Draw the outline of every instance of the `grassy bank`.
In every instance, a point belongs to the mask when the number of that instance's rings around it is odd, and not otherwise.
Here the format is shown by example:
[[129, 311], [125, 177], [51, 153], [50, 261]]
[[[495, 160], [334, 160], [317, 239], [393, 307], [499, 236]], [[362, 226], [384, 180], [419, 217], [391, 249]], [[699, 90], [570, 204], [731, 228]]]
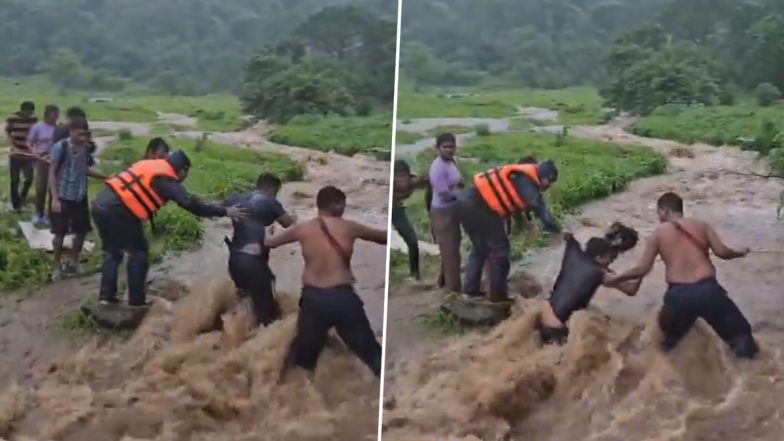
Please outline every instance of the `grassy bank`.
[[515, 115], [518, 107], [537, 107], [558, 110], [560, 123], [573, 125], [578, 124], [596, 124], [602, 122], [604, 115], [602, 101], [595, 88], [579, 87], [555, 90], [485, 89], [460, 90], [453, 92], [437, 91], [417, 92], [409, 85], [403, 84], [399, 93], [398, 119], [407, 119], [434, 117], [483, 117], [494, 118], [511, 117]]
[[[623, 190], [628, 183], [642, 177], [663, 173], [667, 165], [665, 158], [644, 147], [626, 146], [567, 137], [561, 146], [556, 145], [555, 136], [530, 133], [510, 133], [506, 134], [495, 134], [470, 139], [459, 151], [460, 159], [459, 166], [468, 184], [474, 174], [496, 165], [515, 162], [525, 155], [532, 154], [541, 159], [549, 158], [555, 161], [559, 168], [559, 181], [546, 194], [546, 202], [556, 217], [561, 218], [582, 204]], [[406, 203], [408, 215], [421, 240], [431, 240], [429, 222], [425, 208], [423, 191], [417, 191]], [[527, 248], [541, 243], [520, 234], [512, 239], [513, 255], [519, 258]], [[420, 155], [413, 167], [419, 174], [425, 174], [433, 155], [427, 152]], [[510, 148], [510, 146], [526, 146], [518, 148]]]
[[780, 131], [784, 129], [784, 103], [769, 107], [760, 107], [752, 103], [744, 103], [733, 106], [691, 107], [675, 105], [660, 107], [651, 114], [637, 121], [632, 128], [632, 132], [641, 136], [675, 140], [686, 143], [703, 142], [714, 145], [742, 145], [741, 138], [752, 138], [758, 135], [764, 121], [769, 121], [776, 125]]
[[[264, 171], [276, 173], [285, 181], [300, 180], [305, 172], [302, 166], [283, 155], [263, 153], [208, 142], [201, 145], [195, 141], [181, 140], [177, 144], [190, 155], [193, 165], [185, 185], [191, 192], [207, 200], [221, 201], [230, 193], [251, 189], [258, 175]], [[45, 253], [29, 249], [17, 226], [19, 215], [4, 212], [0, 217], [0, 290], [4, 291], [22, 287], [34, 287], [47, 282], [51, 267], [51, 258]], [[153, 260], [158, 260], [163, 253], [190, 249], [199, 245], [204, 233], [203, 225], [198, 218], [169, 203], [156, 216], [157, 235], [152, 235], [148, 228], [148, 237], [151, 243], [151, 255]], [[113, 145], [103, 152], [101, 170], [106, 173], [116, 172], [142, 157], [147, 141], [142, 139], [129, 139]], [[87, 256], [86, 267], [87, 271], [95, 271], [100, 263], [100, 239], [94, 231], [87, 238], [96, 244], [96, 251]], [[8, 170], [0, 167], [0, 200], [5, 204], [8, 200]], [[102, 182], [90, 179], [89, 193], [92, 198], [105, 187]], [[30, 220], [29, 210], [21, 216], [21, 220]]]
[[333, 151], [340, 154], [350, 156], [358, 153], [379, 152], [391, 152], [392, 122], [392, 113], [380, 113], [369, 117], [358, 117], [322, 116], [305, 115], [296, 117], [273, 132], [269, 139], [274, 142], [282, 144], [309, 148], [321, 151]]
[[198, 118], [198, 128], [207, 131], [233, 131], [239, 129], [243, 124], [241, 111], [238, 99], [234, 96], [222, 94], [188, 97], [150, 94], [136, 91], [102, 93], [90, 91], [61, 90], [42, 77], [28, 77], [20, 79], [0, 78], [0, 111], [5, 116], [17, 110], [22, 101], [30, 100], [36, 104], [37, 114], [41, 115], [45, 106], [49, 104], [58, 105], [63, 113], [67, 107], [79, 106], [85, 109], [90, 119], [108, 121], [153, 122], [158, 119], [157, 112], [175, 113]]

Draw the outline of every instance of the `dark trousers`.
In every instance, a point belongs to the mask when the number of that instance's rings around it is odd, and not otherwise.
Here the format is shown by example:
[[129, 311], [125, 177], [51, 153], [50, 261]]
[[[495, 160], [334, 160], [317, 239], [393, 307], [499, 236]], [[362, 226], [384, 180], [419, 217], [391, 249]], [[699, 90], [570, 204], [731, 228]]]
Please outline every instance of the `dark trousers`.
[[14, 210], [20, 210], [24, 204], [30, 189], [33, 183], [34, 169], [35, 160], [11, 156], [9, 159], [10, 183], [10, 191], [11, 203]]
[[129, 292], [128, 303], [132, 306], [140, 306], [146, 304], [146, 280], [149, 267], [148, 256], [148, 245], [145, 236], [142, 222], [134, 217], [123, 208], [114, 208], [109, 209], [94, 203], [92, 209], [92, 216], [102, 242], [103, 252], [103, 259], [99, 299], [112, 302], [117, 300], [118, 271], [124, 256], [124, 251], [129, 254], [127, 265], [128, 288]]
[[440, 252], [441, 266], [441, 273], [443, 277], [444, 286], [447, 290], [455, 292], [460, 292], [461, 288], [460, 277], [461, 259], [460, 252], [461, 235], [459, 214], [460, 203], [454, 203], [446, 207], [431, 209], [430, 216], [432, 231]]
[[303, 287], [297, 326], [297, 333], [291, 345], [290, 360], [296, 365], [310, 371], [314, 370], [321, 352], [326, 342], [329, 330], [334, 327], [340, 337], [350, 350], [355, 354], [379, 377], [381, 368], [382, 348], [376, 339], [364, 310], [362, 301], [350, 285], [329, 288]]
[[48, 185], [49, 173], [49, 163], [42, 160], [36, 160], [34, 164], [35, 174], [34, 183], [35, 181], [35, 197], [34, 201], [36, 214], [42, 216], [44, 215], [46, 207], [47, 197], [49, 193]]
[[724, 289], [715, 278], [709, 278], [698, 282], [687, 284], [671, 284], [665, 295], [663, 307], [660, 311], [658, 319], [660, 327], [664, 334], [663, 349], [668, 351], [674, 348], [677, 344], [690, 330], [697, 318], [703, 318], [722, 339], [728, 344], [738, 357], [745, 358], [752, 358], [758, 353], [758, 347], [753, 337], [751, 326], [737, 306], [729, 297]]
[[274, 297], [274, 276], [265, 260], [260, 256], [256, 256], [236, 251], [231, 251], [229, 259], [229, 273], [237, 288], [250, 296], [257, 324], [269, 325], [280, 317], [280, 309]]
[[490, 298], [501, 300], [507, 298], [508, 294], [507, 282], [510, 269], [510, 244], [506, 229], [506, 222], [487, 208], [483, 201], [478, 199], [478, 194], [470, 194], [462, 203], [460, 213], [461, 224], [472, 244], [472, 249], [466, 266], [463, 287], [466, 294], [473, 296], [481, 296], [481, 278], [485, 263], [489, 260], [489, 276]]
[[409, 264], [411, 277], [420, 278], [420, 273], [418, 239], [415, 231], [408, 218], [404, 207], [393, 207], [391, 214], [392, 225], [402, 237], [408, 248]]

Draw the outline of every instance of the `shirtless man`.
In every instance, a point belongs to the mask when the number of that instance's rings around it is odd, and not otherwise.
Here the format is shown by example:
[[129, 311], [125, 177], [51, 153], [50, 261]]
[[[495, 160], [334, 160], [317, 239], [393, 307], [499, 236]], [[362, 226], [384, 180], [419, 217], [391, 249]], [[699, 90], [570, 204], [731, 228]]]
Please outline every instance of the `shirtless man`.
[[645, 276], [651, 271], [657, 256], [661, 255], [664, 262], [668, 287], [664, 299], [664, 304], [659, 314], [659, 324], [664, 334], [663, 348], [665, 352], [674, 348], [690, 329], [697, 318], [703, 318], [730, 347], [737, 356], [743, 358], [754, 358], [758, 351], [758, 347], [752, 335], [751, 326], [716, 278], [716, 271], [710, 259], [709, 250], [722, 260], [730, 260], [743, 257], [749, 253], [749, 248], [745, 247], [735, 250], [726, 246], [712, 227], [704, 221], [683, 217], [683, 200], [675, 193], [666, 193], [659, 198], [657, 205], [658, 216], [661, 223], [647, 242], [639, 262], [633, 268], [616, 276], [607, 276], [605, 284], [615, 286], [625, 281]]
[[[560, 285], [561, 277], [560, 272], [557, 278], [550, 298], [544, 301], [541, 316], [536, 325], [544, 344], [564, 344], [568, 335], [567, 323], [572, 314], [579, 310], [587, 308], [594, 295], [602, 284], [601, 274], [613, 274], [610, 266], [617, 257], [618, 252], [607, 239], [599, 237], [593, 237], [586, 242], [584, 254], [595, 260], [601, 270], [594, 281], [585, 281], [588, 285], [577, 293]], [[620, 283], [615, 288], [629, 296], [634, 296], [639, 289], [642, 279], [638, 279]], [[579, 247], [579, 244], [570, 232], [563, 235], [568, 251], [570, 247]], [[565, 270], [562, 266], [561, 273]]]
[[321, 189], [317, 195], [318, 217], [309, 221], [297, 224], [276, 235], [266, 237], [264, 243], [269, 249], [293, 242], [300, 242], [304, 260], [303, 283], [296, 335], [292, 343], [288, 361], [309, 371], [314, 372], [320, 354], [325, 344], [329, 330], [334, 326], [341, 338], [352, 351], [379, 377], [381, 368], [382, 349], [375, 336], [365, 312], [363, 302], [353, 289], [354, 278], [351, 269], [351, 259], [355, 241], [359, 239], [387, 245], [387, 231], [374, 229], [342, 218], [346, 203], [346, 194], [331, 185]]

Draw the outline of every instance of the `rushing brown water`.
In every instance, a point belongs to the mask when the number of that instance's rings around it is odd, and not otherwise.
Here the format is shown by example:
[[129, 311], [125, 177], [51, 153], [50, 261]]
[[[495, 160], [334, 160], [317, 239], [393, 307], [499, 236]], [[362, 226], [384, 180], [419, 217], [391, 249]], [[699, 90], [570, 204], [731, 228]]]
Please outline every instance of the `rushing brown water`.
[[[716, 441], [730, 439], [780, 441], [784, 433], [781, 407], [784, 400], [784, 366], [780, 350], [784, 339], [784, 299], [780, 296], [784, 278], [784, 225], [775, 218], [781, 183], [734, 173], [750, 171], [764, 173], [765, 165], [751, 152], [700, 145], [686, 146], [674, 142], [636, 137], [623, 131], [624, 121], [607, 126], [571, 128], [570, 136], [649, 146], [670, 158], [670, 172], [666, 175], [639, 180], [620, 193], [585, 206], [583, 212], [565, 224], [583, 242], [619, 219], [647, 236], [656, 226], [655, 201], [665, 191], [675, 191], [684, 198], [687, 214], [711, 222], [729, 246], [748, 246], [754, 251], [744, 259], [728, 262], [716, 261], [720, 281], [751, 322], [763, 350], [758, 360], [737, 361], [714, 332], [701, 320], [674, 351], [666, 356], [657, 349], [660, 336], [654, 320], [665, 289], [662, 263], [657, 263], [636, 297], [630, 299], [610, 289], [600, 289], [588, 311], [579, 312], [570, 321], [571, 334], [565, 347], [541, 346], [532, 324], [538, 311], [537, 300], [518, 299], [514, 315], [487, 335], [472, 334], [447, 341], [428, 341], [418, 328], [416, 315], [438, 306], [438, 296], [431, 293], [410, 293], [408, 286], [390, 287], [387, 378], [385, 384], [384, 439], [398, 441], [439, 440], [612, 441], [641, 440], [664, 441]], [[560, 244], [535, 252], [512, 270], [533, 274], [547, 293], [559, 269], [563, 248]], [[614, 267], [621, 270], [633, 264], [639, 249], [621, 257]]]
[[[49, 369], [31, 380], [29, 388], [11, 387], [0, 400], [0, 431], [7, 440], [23, 440], [25, 436], [43, 440], [194, 440], [352, 440], [375, 439], [377, 426], [379, 382], [365, 366], [348, 353], [334, 337], [323, 354], [313, 380], [296, 369], [280, 384], [279, 375], [296, 321], [296, 301], [294, 297], [281, 295], [285, 318], [269, 327], [249, 332], [244, 320], [247, 316], [243, 308], [230, 310], [235, 293], [230, 282], [220, 277], [204, 280], [179, 304], [159, 299], [140, 327], [128, 342], [116, 342], [100, 347], [89, 344], [76, 353], [52, 362]], [[210, 328], [219, 314], [226, 309], [224, 331], [201, 332]]]

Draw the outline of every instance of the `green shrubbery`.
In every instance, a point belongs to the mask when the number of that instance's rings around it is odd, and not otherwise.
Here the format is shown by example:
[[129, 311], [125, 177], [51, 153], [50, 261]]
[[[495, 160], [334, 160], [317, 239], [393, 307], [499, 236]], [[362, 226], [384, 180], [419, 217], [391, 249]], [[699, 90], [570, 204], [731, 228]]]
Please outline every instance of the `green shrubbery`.
[[[391, 151], [392, 125], [392, 115], [388, 113], [383, 113], [367, 117], [357, 117], [321, 116], [305, 115], [296, 117], [273, 132], [269, 139], [274, 142], [288, 145], [297, 146], [323, 151], [330, 151], [349, 156], [362, 152]], [[417, 135], [413, 134], [397, 142], [409, 141], [418, 139]]]
[[763, 107], [769, 106], [773, 104], [781, 98], [781, 92], [778, 87], [770, 83], [760, 83], [755, 90], [755, 94], [757, 99], [758, 104]]

